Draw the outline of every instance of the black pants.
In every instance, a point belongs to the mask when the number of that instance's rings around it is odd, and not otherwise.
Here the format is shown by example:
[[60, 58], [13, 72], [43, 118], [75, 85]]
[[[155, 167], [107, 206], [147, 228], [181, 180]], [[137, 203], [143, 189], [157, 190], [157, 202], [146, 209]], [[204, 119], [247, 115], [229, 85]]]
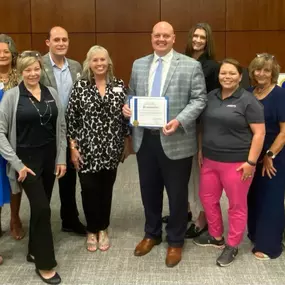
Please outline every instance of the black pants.
[[114, 183], [116, 179], [117, 169], [111, 170], [102, 170], [98, 172], [92, 173], [79, 173], [80, 180], [82, 192], [82, 202], [87, 224], [87, 231], [92, 233], [96, 233], [102, 230], [107, 229], [110, 223], [110, 216], [112, 199], [113, 187]]
[[188, 184], [190, 176], [192, 157], [176, 160], [172, 160], [167, 157], [162, 149], [159, 132], [155, 132], [145, 129], [142, 144], [137, 154], [141, 192], [145, 213], [146, 220], [145, 227], [145, 238], [160, 238], [162, 234], [162, 219], [163, 197], [163, 191], [165, 186], [168, 195], [170, 214], [169, 221], [166, 227], [168, 246], [181, 247], [184, 242], [184, 238], [187, 227], [188, 205]]
[[17, 148], [17, 154], [26, 166], [35, 172], [36, 176], [28, 174], [22, 185], [30, 204], [30, 210], [31, 214], [30, 218], [29, 243], [28, 249], [29, 253], [35, 257], [35, 264], [37, 269], [44, 270], [50, 270], [57, 265], [55, 258], [53, 240], [50, 220], [51, 216], [50, 201], [55, 178], [54, 172], [55, 170], [56, 146], [55, 141], [42, 147], [34, 148]]
[[61, 203], [60, 214], [62, 221], [64, 227], [69, 227], [78, 222], [78, 217], [79, 215], [76, 203], [76, 171], [71, 162], [70, 151], [69, 147], [67, 147], [67, 151], [66, 158], [67, 158], [66, 167], [67, 167], [65, 176], [59, 179], [59, 191]]

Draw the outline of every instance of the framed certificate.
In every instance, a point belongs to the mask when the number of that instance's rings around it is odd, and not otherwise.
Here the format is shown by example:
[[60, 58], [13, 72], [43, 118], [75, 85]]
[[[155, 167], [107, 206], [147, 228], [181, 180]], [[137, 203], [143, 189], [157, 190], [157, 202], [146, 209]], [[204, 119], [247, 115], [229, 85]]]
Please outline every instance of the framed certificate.
[[130, 124], [135, 127], [140, 127], [159, 128], [163, 127], [167, 124], [169, 115], [168, 113], [169, 107], [169, 102], [168, 97], [144, 97], [134, 96], [129, 98], [129, 106], [132, 111], [132, 115], [130, 119]]

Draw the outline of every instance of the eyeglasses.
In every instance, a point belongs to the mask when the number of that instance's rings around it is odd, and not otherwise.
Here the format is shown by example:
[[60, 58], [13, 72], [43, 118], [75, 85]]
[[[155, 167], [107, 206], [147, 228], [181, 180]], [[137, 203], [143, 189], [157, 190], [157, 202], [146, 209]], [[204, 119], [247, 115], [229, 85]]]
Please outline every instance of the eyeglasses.
[[275, 57], [276, 56], [266, 53], [259, 53], [261, 54], [256, 54], [256, 57], [261, 58], [263, 57], [268, 60], [268, 59], [272, 59], [272, 61]]
[[26, 52], [22, 52], [19, 56], [21, 58], [30, 57], [41, 58], [41, 54], [39, 52], [35, 51], [24, 51]]

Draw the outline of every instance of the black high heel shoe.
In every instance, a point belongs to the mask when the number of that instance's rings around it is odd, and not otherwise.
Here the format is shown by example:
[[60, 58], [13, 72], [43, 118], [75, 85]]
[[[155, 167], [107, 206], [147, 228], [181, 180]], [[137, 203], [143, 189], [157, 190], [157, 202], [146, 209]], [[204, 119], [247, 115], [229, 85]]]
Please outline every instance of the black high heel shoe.
[[32, 254], [27, 254], [26, 258], [27, 262], [35, 263], [35, 260], [34, 256], [30, 255]]
[[208, 226], [207, 224], [202, 228], [197, 227], [195, 224], [196, 223], [192, 223], [186, 232], [185, 237], [186, 238], [190, 239], [193, 238], [200, 236], [201, 234], [208, 230]]
[[53, 285], [60, 284], [61, 282], [61, 278], [57, 272], [55, 274], [53, 277], [47, 279], [43, 277], [40, 273], [38, 269], [35, 269], [35, 270], [37, 274], [41, 279], [44, 282], [48, 284], [55, 284]]

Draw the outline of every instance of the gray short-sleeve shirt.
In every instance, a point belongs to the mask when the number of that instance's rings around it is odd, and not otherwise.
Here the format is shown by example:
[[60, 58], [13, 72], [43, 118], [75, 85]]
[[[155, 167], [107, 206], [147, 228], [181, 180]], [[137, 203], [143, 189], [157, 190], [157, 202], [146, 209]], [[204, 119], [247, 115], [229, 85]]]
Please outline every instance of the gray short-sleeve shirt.
[[215, 89], [208, 94], [208, 104], [202, 115], [203, 132], [202, 137], [203, 156], [209, 159], [222, 162], [242, 162], [247, 160], [251, 144], [253, 134], [250, 127], [250, 124], [257, 123], [264, 123], [264, 113], [262, 104], [255, 98], [253, 94], [242, 88], [238, 88], [231, 96], [223, 100], [222, 98], [220, 89]]

